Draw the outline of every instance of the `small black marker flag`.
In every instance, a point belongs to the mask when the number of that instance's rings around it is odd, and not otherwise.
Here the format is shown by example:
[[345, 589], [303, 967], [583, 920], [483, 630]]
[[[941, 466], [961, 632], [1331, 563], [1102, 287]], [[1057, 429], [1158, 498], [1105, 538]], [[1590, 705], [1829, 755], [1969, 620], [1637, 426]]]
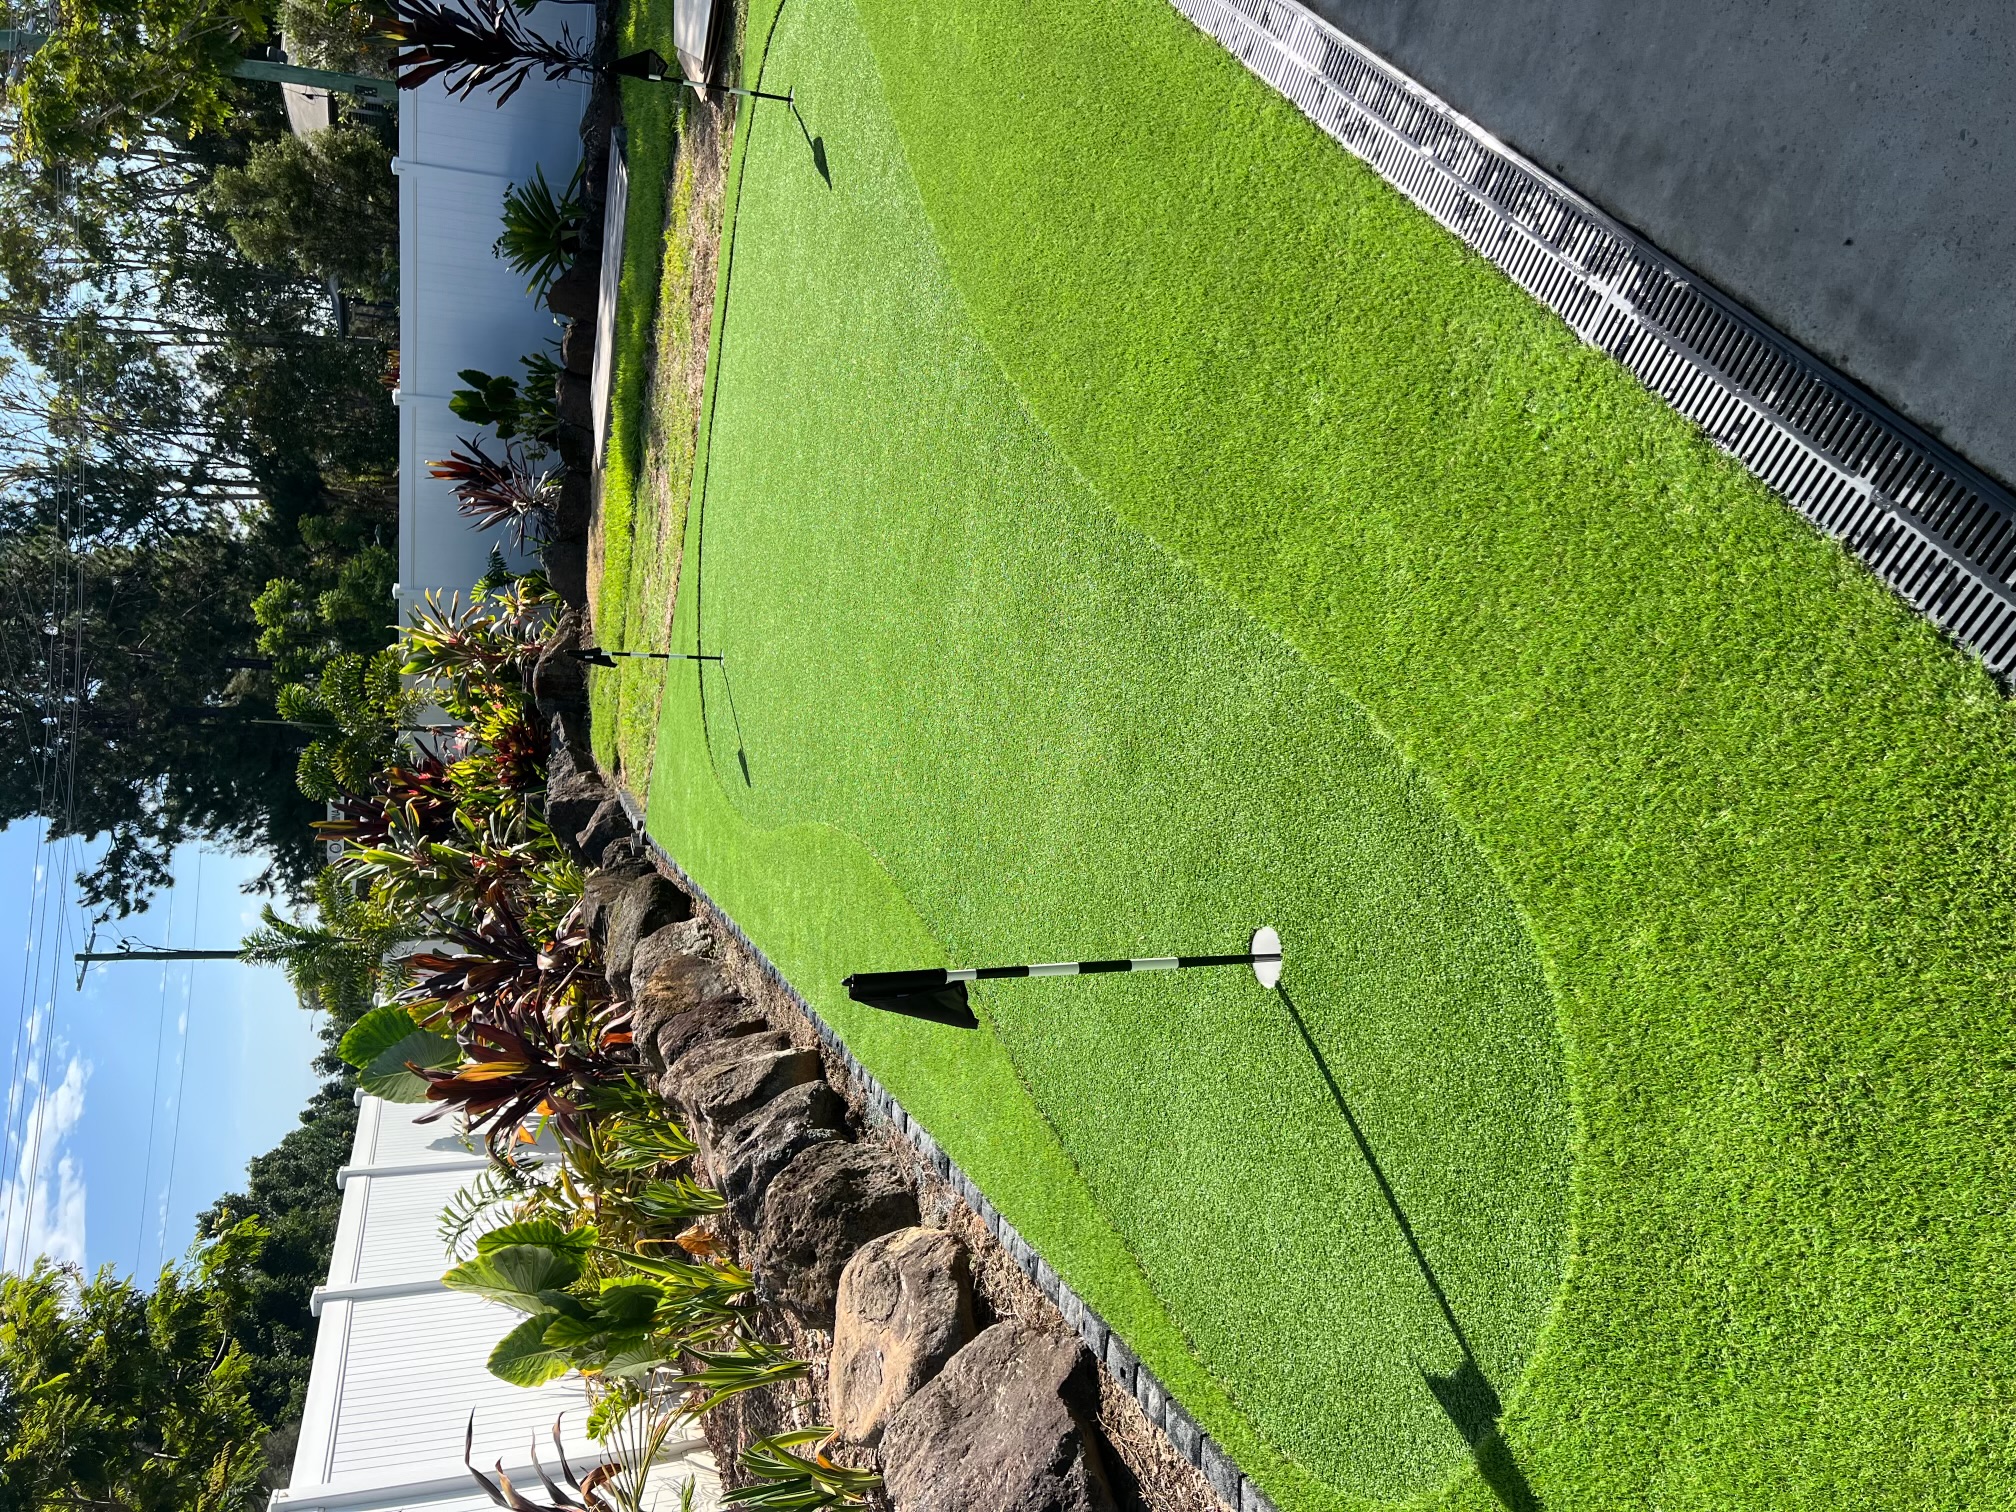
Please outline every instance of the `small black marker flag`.
[[1251, 967], [1260, 986], [1271, 989], [1281, 980], [1282, 954], [1279, 934], [1269, 926], [1255, 932], [1245, 953], [1084, 961], [978, 968], [939, 968], [851, 974], [843, 983], [853, 1000], [872, 1007], [962, 1028], [978, 1028], [978, 1022], [967, 1001], [966, 983], [978, 980], [1083, 975], [1244, 965]]

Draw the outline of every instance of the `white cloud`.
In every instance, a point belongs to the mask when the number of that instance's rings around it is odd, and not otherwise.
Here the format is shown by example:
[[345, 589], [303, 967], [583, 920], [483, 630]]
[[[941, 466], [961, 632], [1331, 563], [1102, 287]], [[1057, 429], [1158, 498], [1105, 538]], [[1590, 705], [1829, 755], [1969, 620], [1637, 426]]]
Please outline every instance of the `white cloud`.
[[90, 1064], [73, 1055], [59, 1083], [39, 1090], [21, 1127], [25, 1135], [9, 1179], [0, 1186], [0, 1219], [8, 1224], [0, 1239], [0, 1265], [20, 1265], [42, 1254], [59, 1263], [84, 1264], [86, 1251], [86, 1182], [77, 1161], [65, 1144], [83, 1115]]

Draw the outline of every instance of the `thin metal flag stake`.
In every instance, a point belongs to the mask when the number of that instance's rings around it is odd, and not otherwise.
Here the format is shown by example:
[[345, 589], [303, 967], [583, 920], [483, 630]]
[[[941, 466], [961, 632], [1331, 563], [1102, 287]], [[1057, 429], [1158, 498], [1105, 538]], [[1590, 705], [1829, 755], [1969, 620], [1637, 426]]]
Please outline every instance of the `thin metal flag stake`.
[[966, 984], [979, 981], [1241, 966], [1250, 966], [1260, 986], [1272, 990], [1280, 980], [1284, 963], [1279, 933], [1270, 926], [1255, 931], [1244, 953], [1115, 959], [972, 968], [942, 968], [850, 974], [843, 982], [853, 1000], [869, 1006], [959, 1027], [976, 1028], [979, 1022], [967, 1002]]
[[597, 648], [573, 648], [569, 654], [588, 665], [614, 668], [617, 658], [666, 660], [683, 660], [701, 662], [724, 662], [724, 657], [717, 654], [697, 654], [606, 650]]
[[700, 84], [688, 79], [653, 49], [646, 49], [618, 58], [609, 71], [621, 77], [631, 77], [654, 83], [671, 83], [695, 93], [711, 90], [747, 98], [776, 100], [795, 107], [795, 86], [785, 94], [722, 84]]

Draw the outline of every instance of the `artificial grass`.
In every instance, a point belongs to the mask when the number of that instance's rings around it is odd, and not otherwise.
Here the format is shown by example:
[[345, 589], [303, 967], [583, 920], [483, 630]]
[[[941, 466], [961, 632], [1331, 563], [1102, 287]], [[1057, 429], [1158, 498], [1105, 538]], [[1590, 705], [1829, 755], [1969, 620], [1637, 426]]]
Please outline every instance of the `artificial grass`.
[[[609, 645], [624, 645], [622, 618], [630, 602], [633, 539], [656, 502], [641, 495], [652, 330], [662, 276], [668, 185], [686, 91], [640, 80], [620, 80], [629, 185], [612, 350], [608, 432], [603, 453], [594, 604], [598, 627]], [[623, 53], [651, 47], [671, 53], [674, 0], [629, 0], [619, 11], [616, 34]]]
[[[1154, 0], [911, 7], [791, 0], [776, 46], [833, 178], [829, 190], [788, 117], [753, 132], [729, 303], [721, 301], [711, 467], [676, 629], [729, 654], [732, 685], [674, 676], [650, 795], [652, 825], [1028, 1235], [1116, 1324], [1285, 1508], [1353, 1505], [1415, 1491], [1463, 1507], [1974, 1507], [2005, 1504], [2012, 1475], [2009, 993], [2015, 746], [2008, 709], [1983, 675], [1661, 406], [1390, 193]], [[1166, 948], [1172, 931], [1237, 929], [1266, 911], [1285, 927], [1291, 987], [1499, 1392], [1512, 1468], [1435, 1489], [1462, 1451], [1427, 1382], [1455, 1364], [1360, 1156], [1279, 1006], [1229, 981], [1023, 983], [985, 995], [986, 1037], [874, 1018], [839, 999], [838, 974], [875, 965]], [[1579, 1120], [1572, 1257], [1558, 1290], [1563, 1117], [1538, 961], [1556, 992]]]
[[[654, 395], [652, 376], [696, 340], [689, 302], [696, 270], [690, 251], [704, 208], [695, 201], [693, 163], [678, 147], [691, 97], [684, 91], [625, 79], [623, 102], [633, 179], [614, 344], [610, 434], [604, 458], [603, 491], [591, 609], [599, 644], [622, 649], [665, 650], [663, 635], [678, 583], [688, 499], [692, 491], [696, 423], [683, 391]], [[661, 671], [652, 663], [630, 662], [599, 683], [593, 722], [594, 747], [605, 769], [634, 786], [648, 785], [660, 711]], [[730, 25], [741, 54], [733, 83], [756, 78], [782, 0], [738, 0]], [[672, 0], [636, 0], [619, 10], [619, 34], [626, 47], [656, 46], [669, 55], [674, 22]], [[740, 160], [739, 139], [733, 143], [726, 194], [732, 203]], [[710, 353], [719, 333], [719, 304], [703, 350]], [[650, 470], [655, 432], [660, 473]], [[725, 269], [716, 264], [717, 283], [725, 284]]]

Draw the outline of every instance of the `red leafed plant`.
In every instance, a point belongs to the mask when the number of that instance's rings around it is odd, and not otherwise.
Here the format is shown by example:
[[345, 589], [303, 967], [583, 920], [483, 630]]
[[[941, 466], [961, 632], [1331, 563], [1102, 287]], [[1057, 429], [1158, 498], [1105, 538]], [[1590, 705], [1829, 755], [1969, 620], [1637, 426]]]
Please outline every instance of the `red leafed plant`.
[[538, 940], [528, 931], [501, 877], [486, 886], [472, 921], [467, 926], [445, 918], [433, 921], [444, 940], [458, 951], [418, 951], [403, 961], [414, 982], [400, 997], [410, 1004], [435, 1004], [457, 1028], [477, 1020], [536, 1033], [561, 1033], [584, 1012], [584, 1004], [602, 1005], [603, 1015], [592, 1027], [603, 1037], [619, 1030], [609, 1011], [607, 984], [589, 931], [570, 914], [550, 940]]
[[460, 443], [465, 450], [452, 451], [448, 459], [426, 462], [432, 477], [451, 482], [461, 512], [475, 520], [480, 531], [508, 523], [516, 544], [522, 546], [528, 535], [543, 535], [551, 520], [551, 508], [556, 486], [552, 475], [534, 473], [519, 451], [508, 445], [502, 458], [489, 456], [477, 441], [464, 437]]
[[468, 1131], [485, 1130], [486, 1141], [494, 1153], [508, 1154], [521, 1126], [536, 1115], [550, 1116], [562, 1136], [577, 1143], [584, 1137], [580, 1119], [584, 1109], [577, 1097], [618, 1081], [629, 1066], [617, 1062], [608, 1052], [535, 1033], [522, 1034], [498, 1024], [469, 1021], [458, 1034], [466, 1060], [451, 1070], [414, 1069], [428, 1082], [427, 1099], [445, 1106], [417, 1121], [426, 1122], [458, 1110]]

